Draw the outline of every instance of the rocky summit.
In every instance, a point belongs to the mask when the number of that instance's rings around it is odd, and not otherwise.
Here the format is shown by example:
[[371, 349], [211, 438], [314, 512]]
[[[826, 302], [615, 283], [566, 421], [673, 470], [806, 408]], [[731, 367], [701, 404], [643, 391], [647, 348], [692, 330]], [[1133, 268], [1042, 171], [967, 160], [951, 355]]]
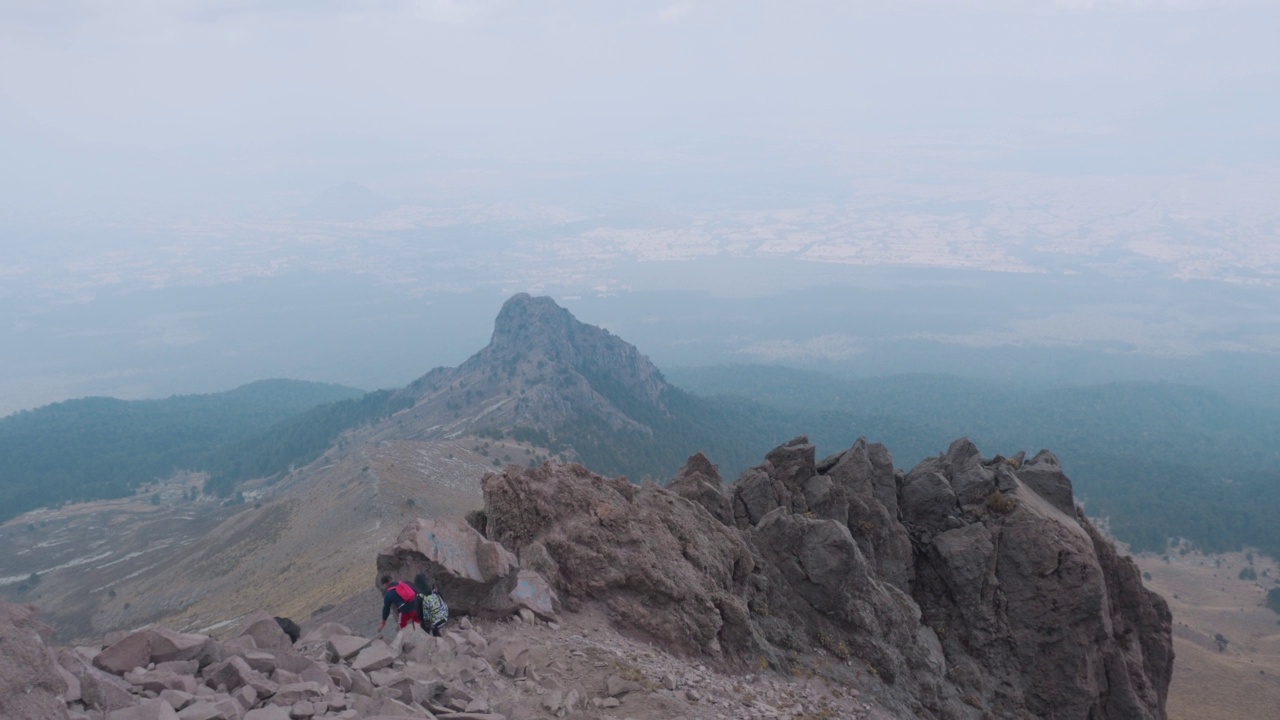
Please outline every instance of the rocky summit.
[[[1070, 482], [1051, 453], [984, 459], [966, 438], [907, 472], [896, 471], [886, 448], [860, 440], [846, 451], [817, 462], [814, 446], [799, 438], [779, 447], [727, 488], [708, 459], [695, 454], [667, 488], [598, 476], [577, 465], [512, 466], [483, 478], [485, 510], [471, 518], [476, 533], [514, 553], [517, 566], [546, 582], [542, 596], [572, 612], [601, 611], [624, 631], [664, 649], [740, 672], [758, 668], [825, 677], [836, 685], [867, 690], [900, 717], [1163, 719], [1173, 660], [1170, 613], [1164, 600], [1143, 587], [1137, 567], [1098, 532], [1075, 505]], [[442, 531], [418, 529], [380, 559], [382, 569], [440, 571], [451, 552]], [[507, 579], [491, 601], [505, 613], [517, 608]]]
[[0, 605], [0, 716], [26, 718], [232, 720], [409, 718], [471, 720], [558, 718], [729, 720], [848, 718], [1155, 720], [1163, 719], [1173, 660], [1170, 613], [1163, 599], [1143, 587], [1137, 567], [1096, 530], [1075, 505], [1070, 482], [1051, 453], [986, 458], [965, 438], [907, 472], [896, 470], [887, 449], [864, 441], [821, 461], [803, 436], [778, 447], [727, 487], [708, 458], [695, 454], [667, 487], [599, 476], [576, 464], [513, 465], [483, 478], [484, 509], [466, 516], [415, 519], [369, 564], [370, 580], [384, 573], [407, 579], [423, 571], [450, 604], [452, 619], [439, 639], [411, 627], [388, 641], [359, 631], [381, 604], [372, 588], [349, 626], [316, 619], [300, 627], [262, 611], [250, 615], [223, 639], [159, 627], [110, 634], [97, 646], [46, 647], [50, 633], [30, 606]]
[[523, 430], [530, 439], [549, 440], [574, 441], [565, 430], [596, 425], [614, 430], [649, 431], [636, 415], [665, 411], [663, 396], [668, 387], [657, 368], [638, 349], [603, 329], [579, 321], [548, 297], [534, 297], [521, 293], [507, 300], [496, 318], [490, 343], [457, 368], [437, 368], [398, 392], [414, 402], [414, 407], [401, 421], [412, 427], [414, 417], [431, 418], [432, 422], [414, 429], [423, 438], [448, 437], [496, 428]]

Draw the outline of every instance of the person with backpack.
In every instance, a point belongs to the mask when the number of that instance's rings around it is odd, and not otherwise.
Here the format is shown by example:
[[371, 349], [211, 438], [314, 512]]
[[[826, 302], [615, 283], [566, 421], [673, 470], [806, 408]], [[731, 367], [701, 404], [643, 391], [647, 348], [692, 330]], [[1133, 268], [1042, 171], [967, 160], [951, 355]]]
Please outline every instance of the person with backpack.
[[419, 596], [416, 588], [406, 582], [396, 582], [388, 575], [383, 575], [380, 582], [384, 590], [383, 598], [384, 602], [381, 615], [382, 619], [377, 632], [381, 636], [392, 608], [396, 608], [398, 613], [399, 628], [403, 630], [411, 621], [421, 623]]
[[423, 629], [430, 632], [434, 637], [440, 637], [440, 629], [448, 620], [448, 606], [438, 592], [432, 587], [424, 574], [418, 573], [414, 579], [414, 585], [418, 588], [417, 606], [419, 621]]

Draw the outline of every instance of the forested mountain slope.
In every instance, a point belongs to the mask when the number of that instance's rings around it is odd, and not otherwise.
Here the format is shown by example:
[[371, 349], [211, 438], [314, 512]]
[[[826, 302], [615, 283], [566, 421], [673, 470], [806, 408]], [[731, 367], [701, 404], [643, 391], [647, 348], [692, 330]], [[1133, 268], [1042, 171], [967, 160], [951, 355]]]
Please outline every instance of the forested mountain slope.
[[15, 413], [0, 420], [0, 521], [37, 507], [72, 501], [117, 497], [130, 494], [136, 486], [170, 476], [176, 469], [220, 471], [227, 460], [217, 449], [230, 446], [243, 447], [264, 430], [316, 407], [360, 397], [363, 391], [335, 385], [288, 380], [259, 381], [222, 393], [176, 396], [160, 400], [127, 401], [110, 398], [85, 398]]
[[896, 448], [895, 462], [908, 468], [957, 435], [967, 435], [982, 447], [1007, 454], [1053, 447], [1091, 515], [1108, 519], [1112, 532], [1138, 549], [1162, 550], [1168, 537], [1186, 537], [1209, 552], [1254, 545], [1273, 555], [1280, 554], [1280, 525], [1272, 521], [1280, 502], [1280, 408], [1234, 402], [1207, 389], [1167, 383], [1119, 383], [1082, 387], [1044, 387], [1002, 384], [941, 375], [907, 375], [848, 381], [813, 372], [762, 366], [720, 366], [711, 368], [676, 368], [666, 371], [672, 382], [698, 394], [741, 396], [791, 411], [803, 407], [848, 415], [856, 433]]

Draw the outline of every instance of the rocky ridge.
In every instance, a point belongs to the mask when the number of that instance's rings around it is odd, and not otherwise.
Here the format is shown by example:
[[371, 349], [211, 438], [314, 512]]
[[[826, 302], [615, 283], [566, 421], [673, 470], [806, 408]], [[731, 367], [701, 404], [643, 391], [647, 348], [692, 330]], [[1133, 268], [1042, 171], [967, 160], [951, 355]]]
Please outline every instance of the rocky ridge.
[[[496, 318], [490, 343], [457, 368], [436, 368], [397, 393], [414, 401], [415, 407], [403, 415], [402, 424], [411, 427], [415, 439], [447, 438], [492, 429], [522, 428], [536, 439], [555, 439], [558, 430], [571, 425], [596, 424], [612, 429], [647, 434], [651, 430], [633, 415], [639, 411], [665, 412], [663, 394], [667, 387], [659, 371], [639, 350], [603, 329], [579, 321], [548, 297], [534, 297], [521, 293], [507, 300]], [[416, 419], [430, 419], [429, 424], [415, 423]]]
[[109, 635], [99, 647], [46, 648], [48, 633], [29, 606], [0, 606], [1, 716], [40, 718], [239, 720], [408, 717], [489, 720], [565, 717], [634, 718], [946, 718], [1163, 719], [1172, 663], [1170, 616], [1164, 600], [1143, 588], [1138, 571], [1075, 508], [1070, 483], [1051, 453], [984, 459], [965, 438], [907, 472], [895, 470], [886, 448], [863, 441], [820, 462], [804, 437], [779, 446], [727, 488], [707, 458], [695, 454], [667, 488], [598, 476], [577, 465], [510, 466], [483, 479], [484, 509], [465, 518], [416, 519], [377, 558], [377, 571], [408, 577], [425, 570], [450, 602], [455, 619], [443, 639], [406, 631], [390, 642], [364, 637], [344, 625], [314, 621], [295, 643], [269, 614], [255, 612], [224, 640], [159, 628]]
[[[878, 699], [901, 716], [932, 718], [1162, 718], [1172, 669], [1171, 618], [1164, 599], [1144, 589], [1133, 561], [1121, 557], [1075, 506], [1069, 481], [1051, 453], [984, 459], [966, 438], [907, 472], [895, 471], [887, 449], [864, 441], [819, 463], [804, 437], [779, 447], [725, 490], [707, 458], [695, 456], [668, 488], [597, 476], [578, 466], [512, 467], [484, 478], [485, 511], [473, 519], [487, 538], [515, 552], [521, 567], [539, 572], [567, 610], [600, 609], [624, 630], [663, 648], [729, 669], [766, 668], [822, 676], [839, 686], [870, 688]], [[390, 551], [407, 566], [421, 558], [403, 549]]]

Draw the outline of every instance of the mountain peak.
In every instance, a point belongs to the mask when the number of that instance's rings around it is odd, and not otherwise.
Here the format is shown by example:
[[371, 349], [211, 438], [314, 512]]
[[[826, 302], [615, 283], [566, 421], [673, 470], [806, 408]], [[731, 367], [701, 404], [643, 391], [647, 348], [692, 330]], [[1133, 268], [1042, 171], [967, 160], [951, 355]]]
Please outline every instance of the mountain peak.
[[[466, 434], [515, 432], [522, 437], [538, 437], [552, 449], [574, 446], [580, 454], [592, 441], [606, 446], [617, 431], [645, 438], [653, 437], [653, 425], [669, 415], [666, 404], [669, 389], [659, 370], [633, 346], [604, 329], [581, 322], [551, 298], [520, 293], [507, 300], [496, 317], [491, 343], [456, 368], [436, 369], [401, 391], [413, 398], [415, 406], [398, 427], [409, 435], [422, 438], [450, 438]], [[593, 434], [583, 428], [597, 428]]]
[[495, 320], [490, 348], [529, 348], [535, 345], [541, 346], [569, 342], [575, 326], [587, 327], [575, 319], [571, 313], [557, 304], [551, 297], [533, 297], [525, 292], [513, 296], [504, 303]]

